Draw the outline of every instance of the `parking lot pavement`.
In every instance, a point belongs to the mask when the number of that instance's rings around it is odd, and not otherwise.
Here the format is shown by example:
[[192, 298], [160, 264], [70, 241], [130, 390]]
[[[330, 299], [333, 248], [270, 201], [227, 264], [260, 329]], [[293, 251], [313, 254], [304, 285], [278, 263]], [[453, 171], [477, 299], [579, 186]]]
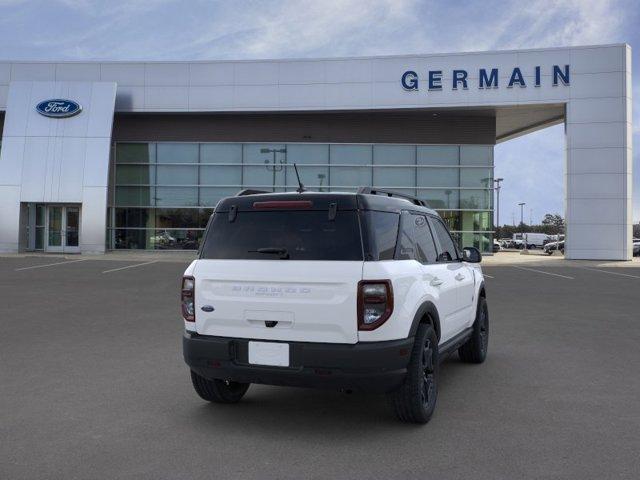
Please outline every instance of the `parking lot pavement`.
[[[453, 356], [443, 364], [437, 411], [429, 425], [417, 426], [396, 423], [381, 396], [252, 385], [244, 401], [234, 406], [209, 405], [193, 393], [181, 353], [182, 324], [178, 312], [178, 292], [181, 274], [188, 262], [155, 262], [124, 269], [146, 259], [87, 260], [0, 257], [0, 355], [0, 479], [47, 479], [304, 478], [477, 478], [500, 479], [531, 478], [638, 478], [640, 441], [640, 313], [640, 268], [611, 269], [596, 267], [595, 271], [575, 266], [486, 266], [491, 325], [489, 359], [482, 365], [466, 365]], [[65, 264], [21, 270], [64, 260]]]

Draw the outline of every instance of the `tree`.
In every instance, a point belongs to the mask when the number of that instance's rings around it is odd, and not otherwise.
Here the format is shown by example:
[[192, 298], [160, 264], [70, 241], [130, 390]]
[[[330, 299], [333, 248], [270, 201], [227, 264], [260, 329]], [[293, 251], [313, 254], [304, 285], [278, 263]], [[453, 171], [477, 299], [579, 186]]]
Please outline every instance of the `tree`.
[[544, 217], [542, 221], [542, 225], [548, 225], [556, 227], [559, 229], [564, 228], [564, 219], [558, 214], [551, 214], [547, 213]]

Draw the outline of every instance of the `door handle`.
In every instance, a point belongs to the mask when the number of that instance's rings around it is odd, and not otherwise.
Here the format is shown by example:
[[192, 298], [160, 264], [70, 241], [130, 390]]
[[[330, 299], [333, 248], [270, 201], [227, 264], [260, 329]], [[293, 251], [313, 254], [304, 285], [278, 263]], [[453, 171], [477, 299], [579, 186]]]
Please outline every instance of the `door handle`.
[[459, 273], [454, 277], [457, 281], [461, 281], [465, 279], [465, 276], [460, 273]]
[[439, 286], [443, 284], [444, 283], [443, 280], [440, 279], [436, 277], [430, 281], [430, 285], [433, 286]]

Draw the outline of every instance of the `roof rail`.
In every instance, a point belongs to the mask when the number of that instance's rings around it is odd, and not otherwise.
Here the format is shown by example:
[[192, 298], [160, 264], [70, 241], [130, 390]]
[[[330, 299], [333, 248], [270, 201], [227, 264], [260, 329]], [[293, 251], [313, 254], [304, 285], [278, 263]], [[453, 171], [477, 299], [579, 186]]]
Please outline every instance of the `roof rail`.
[[381, 195], [383, 196], [401, 198], [407, 200], [416, 205], [425, 207], [429, 208], [428, 204], [423, 200], [419, 199], [416, 197], [410, 195], [373, 187], [360, 187], [356, 193], [361, 194]]
[[272, 192], [254, 189], [243, 189], [238, 192], [235, 196], [245, 196], [252, 195], [270, 193], [274, 193]]

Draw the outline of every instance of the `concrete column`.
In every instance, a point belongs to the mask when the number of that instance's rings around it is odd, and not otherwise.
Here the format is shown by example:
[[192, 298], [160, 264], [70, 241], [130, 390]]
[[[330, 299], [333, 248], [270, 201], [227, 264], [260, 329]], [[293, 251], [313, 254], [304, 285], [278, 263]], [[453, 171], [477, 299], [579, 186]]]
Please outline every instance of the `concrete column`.
[[630, 260], [632, 256], [632, 162], [631, 73], [631, 51], [629, 45], [619, 48], [621, 69], [616, 72], [607, 72], [606, 83], [591, 85], [595, 82], [605, 82], [601, 75], [582, 75], [572, 84], [571, 101], [567, 104], [566, 121], [566, 211], [567, 237], [565, 245], [566, 259]]

